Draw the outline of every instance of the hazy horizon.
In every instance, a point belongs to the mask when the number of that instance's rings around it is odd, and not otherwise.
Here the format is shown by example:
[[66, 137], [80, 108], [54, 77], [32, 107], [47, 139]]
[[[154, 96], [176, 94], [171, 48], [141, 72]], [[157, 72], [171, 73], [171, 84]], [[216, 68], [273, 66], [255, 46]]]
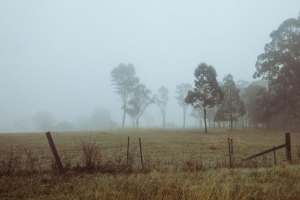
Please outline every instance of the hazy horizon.
[[[229, 2], [219, 1], [97, 1], [16, 1], [2, 0], [0, 6], [0, 132], [15, 132], [17, 123], [29, 124], [28, 131], [35, 131], [32, 120], [37, 113], [44, 111], [52, 115], [54, 123], [69, 122], [76, 126], [86, 120], [91, 120], [105, 109], [109, 111], [111, 119], [120, 126], [122, 119], [122, 104], [111, 83], [111, 71], [121, 63], [134, 65], [139, 80], [155, 94], [161, 85], [169, 89], [169, 101], [166, 121], [182, 127], [182, 112], [175, 98], [175, 89], [178, 84], [187, 83], [194, 85], [194, 70], [202, 62], [212, 65], [217, 71], [219, 82], [228, 74], [232, 74], [236, 82], [240, 80], [253, 81], [252, 75], [255, 71], [255, 63], [258, 55], [264, 52], [264, 45], [271, 41], [269, 36], [285, 19], [298, 17], [300, 2], [295, 0], [285, 1], [242, 1], [234, 0]], [[141, 127], [161, 126], [161, 119], [157, 106], [151, 105], [141, 120]], [[187, 117], [187, 126], [194, 126], [194, 118]], [[131, 120], [127, 115], [126, 126], [131, 127]]]

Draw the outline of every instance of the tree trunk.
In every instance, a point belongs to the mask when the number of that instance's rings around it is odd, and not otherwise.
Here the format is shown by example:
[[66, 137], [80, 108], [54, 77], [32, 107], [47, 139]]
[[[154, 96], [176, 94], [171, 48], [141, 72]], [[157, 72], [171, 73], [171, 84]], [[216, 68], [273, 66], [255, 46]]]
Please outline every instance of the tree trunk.
[[185, 129], [185, 119], [186, 115], [185, 117], [186, 114], [184, 112], [183, 121], [183, 129]]
[[124, 105], [123, 108], [124, 110], [123, 115], [123, 119], [122, 128], [124, 128], [125, 122], [126, 109], [126, 105]]
[[204, 110], [204, 121], [205, 129], [205, 133], [207, 133], [207, 129], [206, 116], [206, 108], [204, 107], [203, 106]]

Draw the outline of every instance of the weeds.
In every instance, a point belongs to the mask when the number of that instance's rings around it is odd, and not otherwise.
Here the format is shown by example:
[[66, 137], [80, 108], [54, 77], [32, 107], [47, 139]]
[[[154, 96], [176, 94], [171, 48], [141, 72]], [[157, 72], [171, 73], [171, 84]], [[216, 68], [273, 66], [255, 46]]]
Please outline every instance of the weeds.
[[91, 141], [91, 136], [89, 136], [89, 137], [87, 140], [81, 139], [80, 143], [81, 155], [81, 156], [86, 168], [89, 169], [95, 169], [97, 165], [100, 153], [100, 148], [98, 144], [97, 145], [96, 140]]
[[[127, 158], [127, 146], [121, 143], [127, 139], [127, 135], [117, 134], [91, 135], [85, 139], [79, 134], [80, 138], [77, 143], [67, 143], [69, 138], [78, 136], [61, 134], [57, 134], [58, 141], [65, 141], [56, 145], [67, 174], [60, 176], [50, 170], [57, 170], [56, 164], [50, 151], [43, 151], [45, 144], [37, 142], [32, 146], [24, 145], [21, 151], [16, 148], [17, 144], [4, 146], [0, 135], [1, 150], [0, 155], [0, 174], [5, 176], [0, 177], [0, 199], [112, 199], [263, 199], [297, 199], [300, 195], [300, 186], [299, 166], [285, 163], [285, 149], [276, 151], [277, 164], [274, 165], [273, 153], [243, 162], [241, 159], [264, 148], [265, 144], [258, 141], [246, 142], [250, 134], [234, 135], [230, 137], [238, 137], [237, 141], [249, 144], [249, 146], [236, 142], [234, 155], [236, 159], [232, 159], [232, 168], [229, 168], [229, 161], [227, 141], [228, 135], [216, 134], [205, 135], [195, 134], [186, 135], [179, 133], [168, 134], [164, 132], [153, 136], [155, 133], [143, 134], [145, 144], [145, 151], [143, 148], [144, 170], [141, 171], [138, 144], [131, 144]], [[276, 133], [266, 137], [259, 134], [250, 137], [264, 138], [260, 141], [269, 141], [266, 139], [276, 137]], [[293, 157], [300, 159], [300, 148], [293, 148]], [[278, 140], [269, 145], [282, 143], [282, 133]], [[137, 139], [141, 136], [134, 133], [132, 137]], [[22, 168], [36, 173], [25, 173]], [[102, 136], [101, 141], [94, 139]], [[214, 136], [219, 138], [213, 141]], [[66, 148], [62, 148], [65, 143]]]

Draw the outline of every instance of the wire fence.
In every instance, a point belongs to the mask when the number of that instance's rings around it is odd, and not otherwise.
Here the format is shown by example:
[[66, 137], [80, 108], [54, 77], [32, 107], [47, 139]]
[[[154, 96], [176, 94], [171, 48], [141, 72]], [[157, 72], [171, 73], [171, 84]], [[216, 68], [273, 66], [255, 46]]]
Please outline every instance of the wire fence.
[[[99, 165], [103, 165], [109, 163], [113, 163], [116, 165], [129, 165], [133, 168], [140, 169], [144, 164], [149, 168], [182, 168], [180, 169], [193, 168], [199, 166], [207, 168], [230, 167], [230, 155], [227, 141], [212, 141], [214, 142], [204, 141], [187, 142], [181, 141], [152, 142], [142, 141], [141, 145], [142, 149], [143, 163], [141, 163], [139, 146], [140, 144], [136, 138], [128, 144], [126, 139], [100, 144], [93, 140], [78, 140], [66, 145], [59, 141], [55, 145], [63, 166], [70, 168], [78, 166], [84, 166], [87, 158], [84, 145], [88, 145], [88, 147], [94, 147], [93, 152], [88, 152], [93, 156], [92, 160]], [[55, 170], [56, 166], [54, 158], [46, 138], [44, 143], [36, 143], [33, 141], [23, 141], [19, 143], [13, 142], [8, 143], [2, 146], [0, 150], [0, 173], [7, 172], [9, 166], [13, 171], [32, 170]], [[286, 152], [280, 149], [250, 161], [243, 161], [242, 159], [253, 154], [274, 147], [269, 145], [265, 145], [258, 139], [256, 144], [252, 140], [252, 144], [236, 141], [233, 139], [233, 150], [232, 157], [233, 167], [256, 166], [269, 166], [286, 162]], [[300, 146], [296, 145], [291, 145], [292, 149], [292, 157], [293, 163], [299, 163], [300, 155]], [[275, 146], [280, 144], [273, 144]]]

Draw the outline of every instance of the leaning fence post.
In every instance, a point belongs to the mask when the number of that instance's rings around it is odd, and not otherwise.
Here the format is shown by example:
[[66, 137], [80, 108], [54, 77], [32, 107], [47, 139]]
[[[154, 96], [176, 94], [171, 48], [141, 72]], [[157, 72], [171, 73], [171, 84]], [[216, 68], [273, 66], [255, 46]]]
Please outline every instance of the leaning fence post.
[[229, 157], [230, 167], [232, 167], [231, 160], [231, 149], [230, 140], [228, 137], [228, 141], [229, 153]]
[[139, 138], [140, 154], [141, 160], [142, 170], [144, 170], [143, 161], [142, 151], [141, 142], [141, 138]]
[[59, 157], [55, 146], [51, 136], [50, 132], [47, 132], [46, 135], [47, 138], [51, 148], [53, 154], [57, 165], [59, 170], [61, 174], [64, 174], [65, 173]]
[[286, 150], [286, 158], [288, 162], [292, 163], [291, 156], [291, 146], [290, 133], [285, 133]]

